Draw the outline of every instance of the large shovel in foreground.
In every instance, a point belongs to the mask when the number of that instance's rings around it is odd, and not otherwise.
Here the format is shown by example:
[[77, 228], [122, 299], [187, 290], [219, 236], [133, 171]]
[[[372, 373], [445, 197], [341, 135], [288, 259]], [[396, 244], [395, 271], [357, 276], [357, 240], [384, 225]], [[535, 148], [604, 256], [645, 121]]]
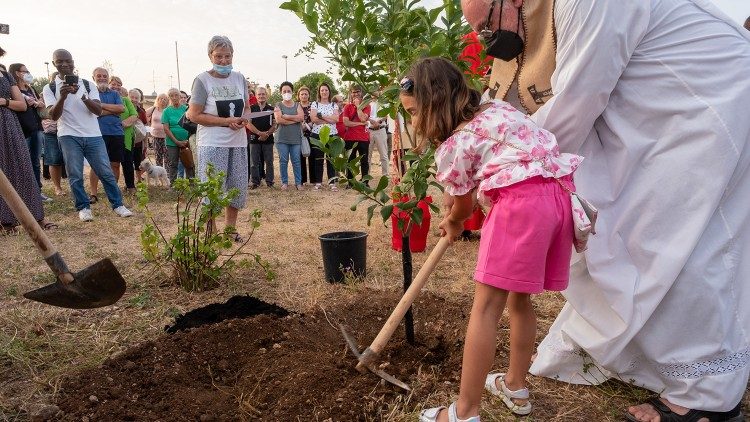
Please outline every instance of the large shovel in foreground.
[[419, 271], [411, 285], [404, 294], [394, 310], [370, 346], [360, 354], [355, 340], [347, 333], [344, 327], [340, 325], [341, 332], [358, 361], [356, 368], [359, 372], [364, 372], [368, 369], [386, 381], [391, 383], [408, 391], [410, 390], [408, 385], [379, 369], [375, 365], [380, 354], [398, 327], [401, 321], [429, 278], [437, 263], [442, 257], [450, 244], [448, 238], [444, 236], [440, 239]]
[[57, 278], [56, 282], [24, 294], [27, 299], [65, 308], [80, 309], [96, 308], [110, 305], [116, 302], [124, 294], [126, 287], [125, 281], [109, 258], [106, 258], [73, 275], [68, 268], [62, 257], [41, 228], [4, 173], [0, 169], [0, 195], [32, 239], [44, 259]]

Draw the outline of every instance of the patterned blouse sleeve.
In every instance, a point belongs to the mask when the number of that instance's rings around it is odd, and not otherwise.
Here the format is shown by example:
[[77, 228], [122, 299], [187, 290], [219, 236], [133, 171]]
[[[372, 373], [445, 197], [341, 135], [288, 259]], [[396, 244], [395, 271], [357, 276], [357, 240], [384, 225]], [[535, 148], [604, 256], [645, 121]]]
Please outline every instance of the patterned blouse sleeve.
[[445, 187], [445, 192], [452, 196], [459, 196], [467, 194], [475, 188], [479, 183], [475, 178], [479, 164], [480, 155], [477, 154], [475, 147], [470, 136], [461, 134], [450, 137], [438, 148], [435, 155], [437, 168], [436, 180]]

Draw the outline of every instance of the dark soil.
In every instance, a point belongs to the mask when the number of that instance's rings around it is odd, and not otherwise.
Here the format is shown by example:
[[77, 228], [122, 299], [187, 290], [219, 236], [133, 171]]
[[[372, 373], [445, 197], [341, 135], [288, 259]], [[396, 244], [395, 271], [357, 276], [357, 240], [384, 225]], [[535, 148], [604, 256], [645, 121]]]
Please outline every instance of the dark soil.
[[204, 307], [195, 309], [183, 315], [177, 317], [174, 325], [164, 328], [167, 333], [173, 333], [210, 324], [214, 324], [229, 319], [242, 319], [259, 315], [273, 315], [281, 317], [289, 315], [287, 310], [276, 305], [267, 303], [251, 296], [234, 296], [226, 302], [222, 304], [217, 303], [208, 305]]
[[85, 371], [63, 383], [57, 404], [62, 411], [62, 421], [80, 421], [84, 416], [93, 421], [145, 420], [180, 421], [266, 420], [270, 421], [323, 420], [342, 421], [381, 420], [396, 406], [402, 405], [407, 411], [438, 389], [457, 389], [463, 337], [468, 316], [466, 304], [451, 303], [434, 295], [423, 294], [415, 306], [416, 346], [406, 345], [401, 328], [382, 355], [383, 366], [386, 371], [412, 386], [414, 394], [404, 406], [407, 394], [370, 373], [360, 374], [354, 368], [357, 360], [348, 351], [337, 325], [344, 322], [363, 350], [376, 335], [400, 297], [397, 293], [365, 291], [343, 304], [331, 303], [326, 309], [307, 315], [290, 315], [283, 317], [262, 315], [247, 319], [225, 321], [163, 336], [156, 341], [146, 342], [106, 361], [101, 367]]

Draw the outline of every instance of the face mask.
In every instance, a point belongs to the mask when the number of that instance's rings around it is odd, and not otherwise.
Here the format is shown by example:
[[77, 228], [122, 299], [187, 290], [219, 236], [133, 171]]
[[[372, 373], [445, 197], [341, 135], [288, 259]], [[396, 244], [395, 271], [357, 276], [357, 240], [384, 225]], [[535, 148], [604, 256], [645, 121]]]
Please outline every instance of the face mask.
[[231, 64], [229, 65], [223, 65], [213, 64], [213, 70], [217, 72], [219, 74], [225, 76], [230, 74], [233, 68]]
[[[516, 32], [500, 29], [494, 32], [490, 31], [490, 23], [494, 8], [495, 2], [493, 1], [490, 10], [488, 19], [485, 27], [480, 34], [485, 41], [487, 46], [486, 53], [491, 56], [505, 61], [509, 61], [519, 56], [523, 51], [524, 47], [524, 43], [519, 34], [521, 22], [521, 17], [519, 14], [518, 27]], [[501, 7], [500, 22], [502, 22], [502, 2], [499, 7]]]
[[286, 93], [282, 94], [282, 99], [285, 101], [291, 101], [292, 99], [292, 94], [290, 93]]
[[24, 73], [23, 79], [27, 84], [31, 84], [33, 81], [34, 80], [33, 75], [32, 75], [29, 73]]

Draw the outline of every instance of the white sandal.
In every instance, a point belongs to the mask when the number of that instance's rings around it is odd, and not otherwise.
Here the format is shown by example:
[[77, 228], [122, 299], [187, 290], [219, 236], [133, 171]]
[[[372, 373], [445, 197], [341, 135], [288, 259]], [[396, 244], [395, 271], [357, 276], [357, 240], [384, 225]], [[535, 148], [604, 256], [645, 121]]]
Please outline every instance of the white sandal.
[[[432, 408], [424, 410], [420, 413], [420, 422], [436, 422], [438, 416], [442, 410], [447, 409], [443, 406]], [[454, 402], [447, 408], [448, 414], [448, 418], [449, 422], [480, 422], [480, 416], [474, 416], [467, 419], [459, 419], [457, 415], [456, 408], [456, 403]]]
[[[527, 388], [514, 391], [508, 389], [504, 381], [505, 373], [491, 373], [487, 375], [485, 383], [485, 389], [494, 395], [499, 397], [513, 414], [521, 416], [525, 416], [531, 413], [532, 407], [530, 401], [528, 401], [523, 405], [515, 404], [512, 399], [517, 399], [528, 400], [529, 398], [529, 392]], [[497, 388], [496, 380], [500, 378], [500, 389]]]

